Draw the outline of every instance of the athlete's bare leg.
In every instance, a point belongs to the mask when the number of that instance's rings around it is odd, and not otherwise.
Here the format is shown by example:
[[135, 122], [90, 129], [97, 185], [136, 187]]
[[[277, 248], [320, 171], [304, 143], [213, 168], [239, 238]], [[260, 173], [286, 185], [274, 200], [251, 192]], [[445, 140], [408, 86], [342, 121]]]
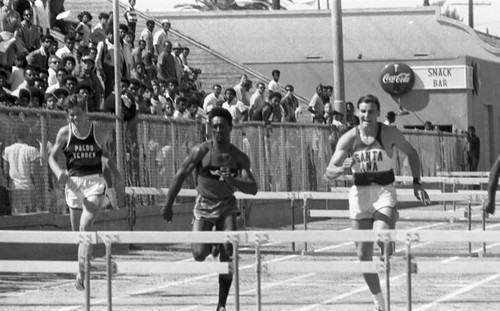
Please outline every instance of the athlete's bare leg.
[[[219, 274], [219, 299], [217, 309], [225, 307], [232, 282], [232, 274]], [[216, 231], [233, 231], [237, 229], [236, 215], [229, 215], [220, 219], [215, 224]], [[191, 244], [193, 256], [196, 261], [204, 261], [207, 256], [211, 253], [212, 244]], [[232, 260], [233, 250], [232, 244], [226, 243], [221, 245], [220, 256], [220, 262], [229, 262]], [[193, 231], [212, 231], [214, 224], [213, 222], [205, 220], [194, 220], [193, 225]]]
[[[71, 220], [73, 231], [78, 223], [79, 232], [89, 231], [93, 230], [93, 226], [100, 212], [101, 208], [105, 201], [105, 195], [100, 195], [98, 196], [91, 196], [85, 199], [83, 205], [84, 205], [82, 210], [70, 209]], [[78, 247], [78, 252], [79, 272], [77, 276], [77, 283], [76, 285], [78, 289], [83, 289], [83, 278], [85, 270], [85, 258], [91, 257], [92, 251], [92, 245], [87, 245], [84, 243], [80, 243]], [[80, 215], [79, 219], [75, 218]]]

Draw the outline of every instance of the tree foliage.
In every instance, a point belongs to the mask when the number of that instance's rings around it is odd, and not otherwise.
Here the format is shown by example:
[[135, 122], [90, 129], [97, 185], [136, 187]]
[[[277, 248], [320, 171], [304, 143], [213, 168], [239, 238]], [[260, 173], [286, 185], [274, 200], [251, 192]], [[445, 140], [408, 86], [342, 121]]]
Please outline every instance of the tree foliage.
[[[272, 9], [272, 0], [207, 0], [195, 0], [194, 3], [189, 3], [176, 5], [175, 8], [179, 10], [211, 11], [224, 10], [268, 10]], [[290, 4], [293, 3], [293, 0], [281, 0], [281, 9], [286, 9], [286, 4]]]

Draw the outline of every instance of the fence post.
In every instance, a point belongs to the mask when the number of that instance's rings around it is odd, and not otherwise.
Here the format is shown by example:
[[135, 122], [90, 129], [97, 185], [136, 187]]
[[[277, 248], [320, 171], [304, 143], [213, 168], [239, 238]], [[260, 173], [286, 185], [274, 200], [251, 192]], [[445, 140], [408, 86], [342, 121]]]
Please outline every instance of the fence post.
[[306, 180], [307, 171], [306, 160], [305, 146], [304, 131], [304, 126], [299, 124], [300, 128], [300, 134], [301, 154], [301, 171], [302, 177], [301, 175], [302, 184], [301, 191], [307, 191]]
[[[469, 198], [468, 209], [468, 217], [467, 215], [468, 223], [468, 231], [470, 232], [472, 229], [472, 203], [470, 199]], [[468, 242], [468, 246], [469, 256], [472, 256], [472, 243], [470, 242]]]
[[[44, 113], [40, 114], [41, 134], [41, 170], [43, 178], [43, 201], [41, 205], [41, 210], [51, 210], [50, 204], [49, 183], [48, 159], [47, 146], [48, 137], [47, 136], [47, 117]], [[56, 208], [55, 213], [56, 214], [60, 213], [57, 210], [57, 203], [56, 206], [51, 208]]]
[[258, 131], [259, 156], [259, 181], [260, 185], [259, 189], [261, 189], [266, 192], [266, 182], [265, 184], [266, 176], [265, 172], [266, 170], [264, 156], [265, 152], [264, 147], [264, 141], [262, 131], [262, 127], [258, 125], [257, 127]]

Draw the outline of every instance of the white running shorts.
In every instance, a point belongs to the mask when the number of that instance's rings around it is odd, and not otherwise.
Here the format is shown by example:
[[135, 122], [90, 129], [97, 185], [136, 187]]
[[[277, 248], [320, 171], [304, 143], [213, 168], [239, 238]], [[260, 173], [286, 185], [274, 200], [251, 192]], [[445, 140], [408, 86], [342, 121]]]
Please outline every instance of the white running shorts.
[[396, 188], [392, 184], [383, 186], [374, 184], [367, 186], [352, 186], [349, 193], [349, 209], [350, 219], [358, 220], [365, 219], [372, 219], [375, 212], [382, 208], [387, 207], [395, 208], [397, 200]]
[[66, 202], [69, 207], [75, 209], [82, 209], [84, 200], [91, 196], [96, 196], [105, 195], [106, 189], [106, 182], [101, 174], [92, 174], [94, 175], [82, 176], [75, 176], [69, 177], [66, 183], [65, 192]]

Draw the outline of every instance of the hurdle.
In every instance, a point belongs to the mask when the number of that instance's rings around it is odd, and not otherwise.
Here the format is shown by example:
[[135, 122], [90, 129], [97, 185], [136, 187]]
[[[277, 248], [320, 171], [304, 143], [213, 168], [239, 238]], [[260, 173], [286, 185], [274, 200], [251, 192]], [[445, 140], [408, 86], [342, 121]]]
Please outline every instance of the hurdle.
[[[97, 243], [97, 237], [95, 232], [82, 232], [40, 231], [1, 231], [0, 238], [0, 243], [8, 243], [25, 244], [29, 243], [44, 244], [78, 244], [83, 243], [86, 248]], [[2, 260], [0, 263], [0, 272], [23, 273], [51, 273], [76, 274], [79, 270], [79, 265], [78, 261], [74, 262], [65, 261], [15, 260]], [[85, 275], [85, 310], [90, 311], [90, 282], [91, 260], [89, 252], [84, 259]]]
[[[452, 222], [456, 220], [467, 220], [467, 226], [468, 230], [472, 230], [472, 205], [471, 201], [475, 196], [469, 193], [454, 193], [432, 192], [430, 195], [431, 199], [437, 201], [468, 202], [466, 210], [440, 211], [435, 211], [417, 210], [413, 211], [405, 210], [399, 210], [400, 219], [408, 220], [435, 221], [445, 221]], [[348, 192], [332, 193], [320, 193], [312, 192], [306, 193], [302, 193], [304, 201], [304, 230], [307, 230], [307, 218], [334, 218], [343, 219], [348, 218], [349, 213], [348, 210], [330, 210], [308, 209], [307, 200], [312, 198], [317, 199], [344, 200], [348, 200]], [[417, 198], [407, 190], [397, 189], [397, 194], [398, 202], [418, 202]], [[469, 256], [472, 252], [472, 247], [469, 242]], [[303, 247], [307, 253], [307, 242]]]
[[[112, 232], [101, 231], [97, 233], [98, 243], [102, 243], [105, 245], [106, 253], [107, 305], [108, 311], [112, 311], [112, 276], [114, 273], [119, 274], [125, 274], [147, 275], [151, 274], [152, 269], [155, 274], [210, 274], [214, 273], [223, 274], [233, 274], [234, 278], [235, 298], [236, 311], [240, 310], [239, 277], [239, 240], [247, 240], [245, 232], [224, 231], [206, 232]], [[212, 244], [231, 243], [233, 246], [233, 262], [197, 262], [179, 263], [147, 261], [112, 261], [112, 244], [123, 244], [146, 243], [151, 244], [192, 243], [208, 243]]]

